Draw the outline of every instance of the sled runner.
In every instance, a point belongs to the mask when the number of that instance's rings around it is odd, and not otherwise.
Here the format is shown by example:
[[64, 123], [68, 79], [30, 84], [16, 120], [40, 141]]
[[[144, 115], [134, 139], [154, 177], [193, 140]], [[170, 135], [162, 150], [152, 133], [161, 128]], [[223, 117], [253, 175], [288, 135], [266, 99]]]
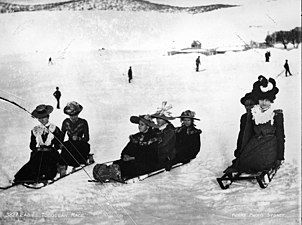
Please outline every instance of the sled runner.
[[228, 189], [233, 182], [244, 180], [256, 180], [260, 187], [264, 189], [265, 188], [267, 187], [269, 183], [270, 183], [280, 167], [281, 166], [278, 166], [274, 167], [269, 170], [267, 170], [253, 174], [242, 173], [236, 172], [230, 173], [226, 173], [221, 177], [216, 179], [221, 189]]
[[22, 182], [13, 183], [7, 186], [1, 187], [0, 186], [0, 190], [6, 190], [13, 187], [18, 185], [22, 185], [27, 188], [34, 189], [40, 189], [44, 187], [52, 184], [59, 180], [77, 172], [88, 166], [92, 164], [94, 164], [94, 162], [93, 157], [92, 159], [93, 154], [90, 154], [90, 158], [88, 163], [74, 169], [70, 172], [62, 176], [61, 176], [49, 181], [47, 180], [44, 181], [40, 180], [37, 184], [36, 180], [31, 180], [24, 182], [20, 183]]
[[[98, 180], [88, 180], [88, 182], [106, 183], [115, 182], [126, 184], [133, 183], [135, 183], [146, 179], [164, 172], [166, 171], [165, 168], [163, 168], [156, 171], [151, 172], [143, 175], [140, 175], [136, 177], [127, 179], [117, 178], [113, 175], [114, 176], [110, 175], [110, 171], [108, 177], [106, 173], [104, 176], [104, 179]], [[171, 170], [181, 166], [185, 164], [182, 163], [180, 163], [173, 165], [171, 168]]]

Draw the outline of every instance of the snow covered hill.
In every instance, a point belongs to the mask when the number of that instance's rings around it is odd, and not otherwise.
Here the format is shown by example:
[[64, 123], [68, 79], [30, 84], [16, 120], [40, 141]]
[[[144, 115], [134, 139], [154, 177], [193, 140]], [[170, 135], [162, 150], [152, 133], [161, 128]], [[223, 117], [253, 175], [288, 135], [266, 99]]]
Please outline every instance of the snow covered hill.
[[202, 6], [186, 7], [175, 6], [153, 3], [148, 1], [140, 0], [96, 0], [74, 0], [70, 1], [60, 1], [51, 3], [43, 4], [26, 4], [4, 3], [0, 2], [0, 13], [7, 13], [25, 11], [56, 10], [91, 10], [95, 9], [100, 10], [106, 10], [129, 11], [150, 11], [175, 13], [184, 12], [193, 13], [191, 14], [206, 12], [222, 8], [233, 7], [237, 5], [219, 4], [215, 4]]

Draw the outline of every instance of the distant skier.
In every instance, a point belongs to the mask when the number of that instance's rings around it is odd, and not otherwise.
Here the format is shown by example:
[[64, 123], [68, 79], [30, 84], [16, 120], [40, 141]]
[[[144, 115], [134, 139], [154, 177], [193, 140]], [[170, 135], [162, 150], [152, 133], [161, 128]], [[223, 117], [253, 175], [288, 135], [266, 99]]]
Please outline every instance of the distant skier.
[[132, 74], [132, 69], [130, 65], [128, 72], [128, 81], [130, 84], [133, 77]]
[[48, 61], [48, 65], [53, 65], [52, 58], [50, 57]]
[[292, 75], [289, 68], [288, 61], [287, 59], [284, 65], [285, 70], [285, 74], [286, 78], [288, 73], [290, 74], [288, 75]]
[[196, 72], [200, 71], [199, 70], [199, 65], [201, 64], [200, 61], [200, 56], [198, 56], [196, 60]]
[[269, 51], [268, 50], [265, 54], [265, 61], [268, 62], [269, 62], [270, 57], [271, 55]]
[[59, 91], [59, 87], [56, 87], [56, 90], [53, 94], [54, 98], [55, 97], [57, 101], [57, 109], [60, 109], [60, 102], [61, 92]]

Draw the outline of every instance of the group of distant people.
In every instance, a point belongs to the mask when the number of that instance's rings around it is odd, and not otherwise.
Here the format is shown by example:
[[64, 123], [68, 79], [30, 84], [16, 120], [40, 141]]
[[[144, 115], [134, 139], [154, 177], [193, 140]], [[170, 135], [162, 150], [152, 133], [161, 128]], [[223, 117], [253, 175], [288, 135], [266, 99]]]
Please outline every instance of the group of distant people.
[[[285, 70], [285, 76], [287, 77], [289, 74], [290, 76], [293, 74], [291, 74], [287, 58], [285, 61], [285, 62], [284, 66], [283, 66]], [[196, 67], [196, 72], [199, 72], [199, 67], [201, 63], [200, 58], [200, 56], [198, 56], [195, 61]], [[265, 54], [265, 62], [269, 62], [271, 55], [270, 51], [267, 51]]]
[[[287, 77], [288, 75], [292, 75], [290, 71], [289, 64], [288, 65], [288, 61], [286, 58], [285, 62], [284, 66], [283, 66], [285, 70], [285, 76]], [[269, 62], [271, 55], [270, 51], [267, 51], [265, 54], [265, 62]]]

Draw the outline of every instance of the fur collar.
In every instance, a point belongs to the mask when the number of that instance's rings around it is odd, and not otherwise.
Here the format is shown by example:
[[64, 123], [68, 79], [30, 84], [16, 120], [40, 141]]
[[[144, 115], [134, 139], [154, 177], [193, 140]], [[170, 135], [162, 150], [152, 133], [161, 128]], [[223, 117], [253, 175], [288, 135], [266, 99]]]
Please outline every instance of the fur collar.
[[260, 124], [264, 124], [270, 121], [271, 125], [273, 125], [273, 120], [275, 113], [273, 108], [271, 107], [267, 110], [263, 112], [261, 110], [259, 105], [255, 105], [251, 110], [252, 116], [253, 116], [252, 118], [255, 122], [256, 125]]
[[[54, 138], [53, 132], [55, 131], [56, 127], [54, 124], [49, 123], [45, 125], [45, 126], [41, 124], [34, 127], [32, 131], [34, 136], [36, 137], [36, 147], [39, 147], [43, 145], [48, 146], [52, 145], [51, 144], [51, 142]], [[44, 134], [48, 134], [46, 139], [44, 143], [44, 140], [43, 142], [42, 135], [46, 135]]]
[[175, 129], [175, 132], [178, 133], [184, 132], [188, 135], [199, 134], [203, 132], [201, 130], [196, 128], [193, 126], [185, 127], [187, 126], [182, 125], [182, 126]]
[[150, 145], [156, 142], [160, 142], [158, 141], [160, 140], [153, 135], [149, 135], [151, 134], [149, 132], [145, 133], [142, 133], [140, 132], [129, 136], [130, 142], [143, 146], [146, 145]]

